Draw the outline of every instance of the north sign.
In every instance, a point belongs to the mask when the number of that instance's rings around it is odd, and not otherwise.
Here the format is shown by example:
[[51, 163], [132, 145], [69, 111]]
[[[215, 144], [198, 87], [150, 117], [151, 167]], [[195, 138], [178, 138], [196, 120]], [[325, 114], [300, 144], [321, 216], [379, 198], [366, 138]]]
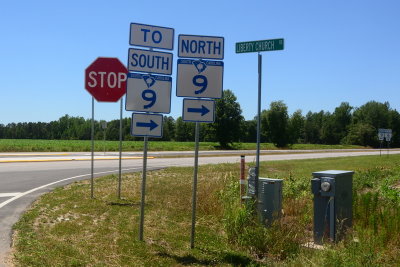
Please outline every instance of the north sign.
[[240, 42], [236, 43], [235, 47], [236, 49], [236, 53], [242, 53], [259, 52], [270, 51], [283, 50], [284, 48], [284, 39], [272, 39], [268, 40], [253, 41], [245, 42]]
[[127, 70], [125, 66], [120, 62], [118, 58], [99, 57], [90, 65], [86, 68], [85, 73], [85, 88], [97, 101], [102, 102], [116, 102], [125, 94], [126, 90]]
[[214, 113], [215, 115], [215, 102], [214, 100], [194, 99], [183, 99], [183, 115], [182, 117], [183, 121], [198, 122], [206, 122], [210, 123], [214, 122], [215, 118]]
[[130, 45], [154, 48], [164, 49], [169, 50], [173, 50], [174, 38], [174, 29], [172, 28], [148, 25], [136, 23], [130, 23], [130, 36], [129, 41]]
[[191, 58], [213, 59], [220, 60], [224, 59], [224, 38], [222, 37], [209, 36], [189, 35], [182, 35], [182, 34], [178, 36], [178, 57]]
[[131, 72], [136, 72], [153, 73], [158, 74], [171, 75], [172, 73], [173, 54], [169, 53], [154, 51], [132, 48], [130, 48], [128, 53], [128, 70]]
[[223, 82], [223, 69], [224, 65], [222, 61], [209, 61], [201, 60], [183, 59], [178, 59], [176, 94], [179, 97], [187, 97], [210, 98], [222, 98]]
[[126, 102], [125, 110], [130, 111], [150, 112], [159, 113], [170, 113], [171, 105], [171, 96], [172, 78], [169, 76], [152, 75], [135, 73], [128, 73], [127, 87]]
[[131, 131], [131, 135], [135, 136], [150, 137], [162, 137], [163, 121], [163, 115], [159, 114], [133, 113], [132, 116]]

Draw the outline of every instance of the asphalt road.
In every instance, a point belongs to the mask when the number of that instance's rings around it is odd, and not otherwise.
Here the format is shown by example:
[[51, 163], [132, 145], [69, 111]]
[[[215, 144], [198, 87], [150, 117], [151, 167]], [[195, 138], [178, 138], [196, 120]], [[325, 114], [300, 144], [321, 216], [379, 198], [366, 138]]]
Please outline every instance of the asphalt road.
[[[85, 152], [81, 153], [0, 153], [0, 267], [5, 266], [3, 262], [11, 244], [11, 232], [12, 226], [30, 204], [42, 194], [50, 191], [57, 187], [79, 180], [90, 178], [91, 170], [90, 153]], [[358, 151], [352, 150], [333, 151], [322, 150], [320, 151], [278, 151], [262, 151], [261, 161], [286, 160], [367, 155], [379, 155], [379, 150]], [[174, 166], [194, 166], [193, 151], [185, 152], [149, 152], [148, 170]], [[246, 154], [246, 162], [255, 162], [255, 151], [209, 151], [200, 153], [199, 164], [240, 163], [239, 154]], [[94, 172], [96, 177], [118, 172], [118, 153], [96, 153], [94, 165]], [[123, 153], [122, 172], [133, 172], [142, 170], [142, 153]], [[399, 154], [400, 150], [392, 150], [390, 154]], [[386, 149], [381, 152], [386, 155]]]

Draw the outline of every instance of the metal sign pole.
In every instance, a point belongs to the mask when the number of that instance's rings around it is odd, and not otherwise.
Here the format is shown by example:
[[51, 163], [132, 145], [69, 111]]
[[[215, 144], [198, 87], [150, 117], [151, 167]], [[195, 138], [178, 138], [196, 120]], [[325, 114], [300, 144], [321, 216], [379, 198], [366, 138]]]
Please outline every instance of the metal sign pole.
[[104, 124], [105, 126], [103, 130], [103, 138], [104, 152], [104, 157], [106, 153], [106, 142], [105, 144], [106, 140], [106, 124]]
[[93, 200], [94, 196], [94, 158], [94, 98], [92, 95], [92, 113], [91, 132], [91, 197]]
[[257, 201], [258, 199], [258, 188], [259, 172], [259, 168], [260, 162], [259, 164], [260, 156], [260, 141], [261, 121], [261, 87], [262, 67], [262, 56], [259, 52], [258, 55], [258, 105], [257, 126], [257, 144], [256, 161], [255, 190], [255, 197]]
[[118, 187], [118, 199], [121, 199], [121, 189], [122, 177], [121, 173], [122, 167], [122, 122], [123, 104], [123, 98], [121, 98], [120, 103], [120, 117], [119, 142], [119, 168]]
[[198, 166], [198, 162], [199, 142], [199, 130], [200, 125], [199, 122], [196, 122], [195, 133], [195, 153], [194, 172], [193, 179], [192, 200], [192, 219], [191, 236], [190, 245], [193, 250], [194, 246], [195, 232], [196, 217], [196, 213], [197, 195], [197, 186]]
[[387, 158], [389, 156], [390, 142], [391, 141], [387, 141], [388, 145], [387, 146]]
[[144, 218], [145, 198], [146, 183], [146, 179], [147, 159], [148, 139], [147, 135], [144, 138], [144, 143], [143, 162], [142, 182], [141, 191], [141, 197], [140, 216], [139, 235], [139, 240], [143, 242], [143, 238]]

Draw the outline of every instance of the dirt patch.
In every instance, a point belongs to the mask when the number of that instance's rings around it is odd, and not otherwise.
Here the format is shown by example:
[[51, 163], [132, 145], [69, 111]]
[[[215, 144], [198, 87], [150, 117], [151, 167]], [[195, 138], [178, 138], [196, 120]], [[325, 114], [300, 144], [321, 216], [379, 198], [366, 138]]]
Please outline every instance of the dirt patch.
[[[12, 237], [12, 245], [11, 247], [5, 255], [3, 261], [5, 265], [5, 266], [10, 267], [15, 267], [14, 254], [16, 250], [14, 245], [15, 243], [16, 238], [18, 235], [17, 231], [14, 231]], [[0, 264], [1, 266], [1, 262]]]
[[393, 185], [393, 188], [399, 190], [400, 190], [400, 179], [398, 182]]

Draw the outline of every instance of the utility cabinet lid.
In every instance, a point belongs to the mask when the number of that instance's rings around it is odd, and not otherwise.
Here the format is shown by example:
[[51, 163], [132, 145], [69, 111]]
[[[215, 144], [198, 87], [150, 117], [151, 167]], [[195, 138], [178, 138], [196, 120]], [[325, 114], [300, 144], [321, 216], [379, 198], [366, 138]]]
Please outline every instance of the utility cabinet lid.
[[284, 181], [282, 179], [278, 179], [268, 178], [259, 177], [259, 181], [262, 182], [280, 182]]
[[354, 173], [354, 171], [336, 170], [325, 170], [327, 171], [323, 171], [313, 172], [313, 177], [331, 177], [342, 176], [353, 175]]

